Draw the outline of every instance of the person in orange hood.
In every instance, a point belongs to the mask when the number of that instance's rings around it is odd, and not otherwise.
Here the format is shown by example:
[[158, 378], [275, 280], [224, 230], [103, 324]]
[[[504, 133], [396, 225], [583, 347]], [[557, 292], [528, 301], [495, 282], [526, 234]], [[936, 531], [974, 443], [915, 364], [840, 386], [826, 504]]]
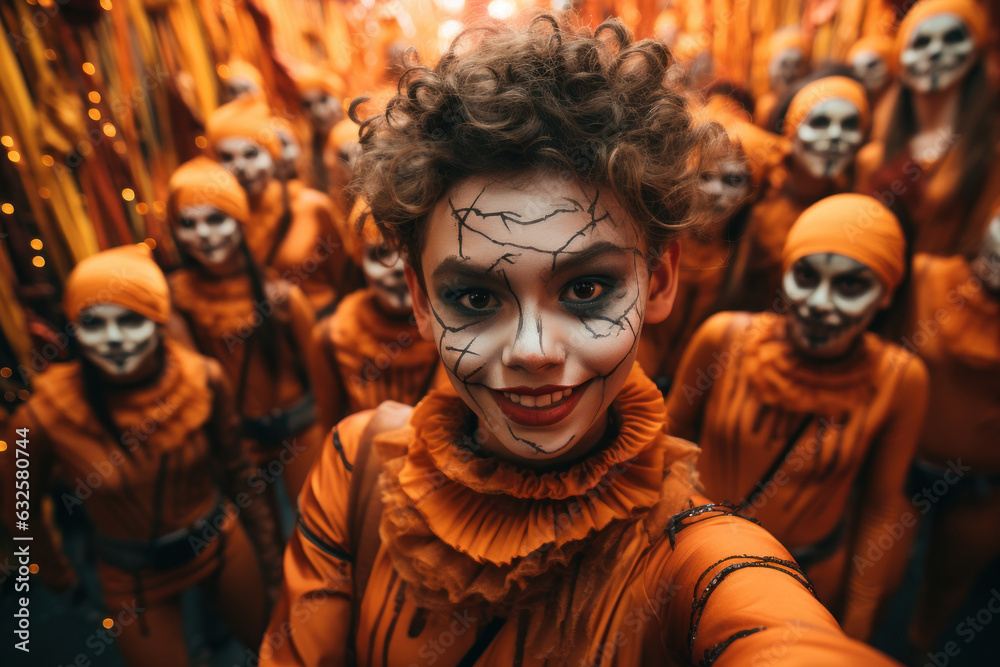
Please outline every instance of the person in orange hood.
[[[1000, 456], [995, 439], [1000, 430], [1000, 296], [1000, 202], [996, 203], [983, 234], [980, 251], [973, 257], [918, 254], [914, 259], [912, 300], [903, 344], [916, 352], [926, 362], [931, 378], [930, 400], [935, 409], [930, 411], [920, 439], [916, 467], [915, 506], [932, 517], [921, 593], [910, 632], [910, 639], [922, 652], [929, 651], [989, 564], [1000, 555], [1000, 533], [982, 527], [1000, 525]], [[927, 488], [938, 490], [943, 483], [946, 494], [928, 493]]]
[[294, 79], [299, 95], [299, 102], [310, 129], [308, 143], [310, 156], [310, 173], [309, 186], [329, 194], [346, 214], [343, 193], [350, 173], [340, 168], [331, 172], [328, 165], [334, 161], [334, 157], [327, 155], [329, 138], [335, 126], [345, 119], [343, 100], [346, 92], [344, 83], [337, 74], [311, 65], [301, 65], [294, 71]]
[[686, 351], [666, 405], [673, 432], [700, 443], [699, 476], [709, 497], [729, 499], [754, 516], [789, 549], [808, 574], [821, 600], [837, 613], [849, 635], [865, 640], [870, 636], [879, 606], [906, 558], [906, 548], [893, 548], [873, 560], [866, 555], [906, 508], [903, 485], [920, 430], [927, 400], [927, 372], [920, 360], [866, 330], [878, 311], [888, 306], [905, 270], [904, 238], [896, 218], [875, 199], [845, 193], [821, 200], [803, 212], [793, 227], [783, 250], [783, 289], [788, 303], [784, 314], [724, 312], [709, 319], [697, 333]]
[[[243, 232], [251, 216], [242, 187], [227, 170], [204, 156], [180, 166], [169, 182], [168, 215], [176, 244], [187, 265], [168, 277], [175, 309], [187, 324], [194, 345], [205, 354], [219, 360], [236, 393], [237, 408], [242, 420], [242, 434], [251, 444], [259, 478], [270, 485], [281, 476], [293, 505], [322, 440], [305, 364], [314, 314], [302, 290], [259, 269], [251, 254]], [[267, 493], [262, 499], [275, 503], [274, 493]]]
[[221, 164], [234, 174], [246, 193], [250, 213], [244, 224], [245, 239], [254, 259], [262, 266], [274, 268], [282, 278], [302, 288], [316, 312], [321, 316], [329, 314], [336, 303], [343, 264], [343, 251], [340, 230], [344, 221], [336, 213], [333, 203], [327, 195], [305, 187], [297, 180], [284, 181], [274, 177], [276, 164], [282, 159], [283, 148], [279, 133], [286, 125], [273, 118], [269, 109], [259, 99], [243, 97], [218, 108], [209, 118], [206, 131], [211, 149]]
[[757, 125], [769, 131], [773, 131], [772, 116], [779, 99], [791, 88], [794, 83], [808, 72], [808, 47], [800, 30], [796, 28], [786, 28], [773, 33], [768, 43], [767, 72], [770, 90], [758, 98], [753, 113], [754, 121]]
[[[171, 312], [167, 282], [145, 245], [115, 247], [81, 261], [67, 279], [63, 303], [80, 355], [76, 361], [53, 365], [34, 379], [33, 396], [11, 417], [5, 439], [13, 447], [0, 460], [4, 491], [4, 520], [16, 535], [26, 535], [20, 521], [28, 523], [32, 562], [38, 565], [38, 576], [55, 591], [74, 587], [78, 577], [61, 548], [60, 538], [41, 503], [56, 478], [75, 490], [60, 499], [68, 513], [83, 508], [93, 524], [98, 576], [109, 615], [116, 616], [122, 609], [141, 608], [137, 619], [117, 626], [116, 643], [127, 665], [189, 665], [183, 633], [181, 594], [198, 585], [213, 600], [236, 636], [247, 646], [255, 645], [266, 622], [265, 580], [273, 588], [280, 579], [280, 549], [271, 537], [276, 520], [266, 505], [237, 508], [232, 502], [251, 495], [249, 455], [237, 437], [232, 392], [218, 363], [166, 338], [163, 331]], [[23, 436], [30, 459], [30, 495], [15, 460], [14, 443]]]
[[893, 68], [891, 64], [893, 49], [893, 40], [882, 35], [874, 35], [861, 38], [851, 47], [846, 58], [855, 75], [864, 86], [868, 94], [870, 108], [872, 112], [872, 127], [870, 135], [872, 141], [883, 139], [885, 135], [898, 92], [893, 86]]
[[[634, 362], [640, 328], [668, 316], [675, 290], [678, 261], [677, 228], [688, 216], [695, 178], [686, 158], [699, 142], [682, 97], [662, 86], [670, 55], [653, 40], [634, 43], [619, 20], [609, 20], [593, 31], [568, 25], [568, 17], [544, 15], [518, 29], [492, 23], [470, 48], [447, 52], [435, 68], [410, 66], [399, 89], [422, 92], [393, 98], [391, 123], [383, 115], [366, 122], [356, 178], [375, 220], [394, 247], [407, 249], [406, 276], [420, 333], [437, 346], [452, 387], [433, 391], [413, 409], [389, 403], [344, 419], [333, 432], [300, 498], [300, 520], [286, 551], [284, 588], [261, 647], [261, 665], [409, 665], [416, 659], [441, 665], [684, 664], [746, 665], [771, 656], [778, 665], [890, 664], [873, 650], [844, 636], [788, 555], [764, 530], [701, 497], [694, 487], [692, 445], [665, 434], [663, 396]], [[783, 641], [789, 622], [804, 630], [794, 643]]]

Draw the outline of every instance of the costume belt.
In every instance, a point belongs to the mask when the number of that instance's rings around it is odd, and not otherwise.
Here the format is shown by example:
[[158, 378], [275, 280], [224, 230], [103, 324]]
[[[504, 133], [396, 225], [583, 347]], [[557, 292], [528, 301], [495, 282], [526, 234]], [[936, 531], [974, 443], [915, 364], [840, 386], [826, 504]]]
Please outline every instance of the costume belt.
[[209, 544], [220, 535], [220, 528], [224, 522], [228, 506], [220, 496], [214, 504], [212, 509], [189, 526], [148, 541], [126, 540], [111, 537], [98, 533], [95, 538], [95, 549], [97, 557], [106, 563], [121, 570], [132, 573], [144, 570], [170, 570], [187, 564], [203, 553]]
[[317, 417], [315, 401], [311, 393], [308, 393], [294, 405], [284, 409], [278, 409], [265, 416], [253, 418], [242, 418], [242, 427], [244, 435], [260, 443], [267, 444], [278, 443], [287, 438], [300, 432], [315, 423]]
[[805, 569], [830, 557], [837, 551], [843, 540], [846, 530], [846, 521], [842, 518], [829, 534], [818, 540], [808, 545], [788, 550], [798, 564]]

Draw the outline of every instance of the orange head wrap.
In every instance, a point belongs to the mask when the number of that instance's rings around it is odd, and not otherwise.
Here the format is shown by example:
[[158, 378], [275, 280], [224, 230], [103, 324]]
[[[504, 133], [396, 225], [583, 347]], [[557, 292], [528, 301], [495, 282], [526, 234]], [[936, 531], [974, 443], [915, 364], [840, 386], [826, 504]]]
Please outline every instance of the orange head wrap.
[[159, 266], [154, 262], [150, 248], [144, 244], [133, 244], [113, 248], [89, 257], [78, 263], [66, 281], [63, 302], [65, 314], [72, 321], [76, 321], [82, 311], [92, 306], [111, 303], [122, 306], [163, 325], [170, 317], [170, 296], [167, 282]]
[[768, 42], [768, 63], [783, 51], [790, 48], [798, 48], [803, 54], [804, 59], [807, 59], [809, 55], [808, 47], [803, 35], [799, 29], [795, 28], [786, 28], [773, 33]]
[[246, 223], [250, 217], [248, 201], [244, 190], [236, 179], [230, 172], [214, 161], [201, 155], [181, 165], [170, 178], [168, 186], [169, 191], [168, 210], [171, 224], [177, 224], [180, 209], [186, 206], [203, 205], [208, 204], [230, 215], [241, 223]]
[[363, 198], [357, 198], [349, 218], [348, 237], [344, 239], [345, 246], [355, 262], [360, 265], [364, 251], [367, 246], [379, 244], [383, 238], [368, 208], [367, 203]]
[[263, 77], [259, 69], [247, 62], [239, 59], [232, 59], [226, 65], [225, 76], [219, 75], [225, 80], [234, 79], [244, 79], [253, 83], [259, 91], [264, 91], [264, 82]]
[[858, 53], [869, 51], [876, 53], [888, 64], [890, 63], [893, 47], [893, 41], [889, 38], [882, 35], [870, 35], [860, 39], [852, 46], [847, 55], [847, 61], [850, 62]]
[[865, 195], [846, 193], [831, 196], [821, 200], [804, 211], [795, 222], [786, 239], [783, 255], [783, 270], [787, 271], [799, 258], [814, 254], [833, 253], [850, 257], [870, 268], [884, 284], [891, 295], [905, 274], [905, 238], [896, 216], [875, 198]]
[[898, 69], [901, 52], [907, 47], [913, 32], [919, 25], [932, 16], [946, 13], [955, 15], [963, 21], [968, 29], [977, 49], [981, 49], [985, 43], [988, 21], [985, 13], [979, 5], [973, 0], [921, 0], [914, 5], [907, 14], [900, 25], [895, 42], [890, 66], [894, 71]]
[[786, 114], [783, 127], [783, 135], [789, 139], [795, 135], [799, 126], [806, 118], [811, 110], [824, 101], [835, 98], [842, 98], [854, 104], [859, 110], [862, 130], [866, 130], [870, 119], [870, 112], [866, 92], [862, 84], [852, 79], [841, 76], [831, 76], [816, 80], [803, 87], [793, 98]]
[[766, 131], [748, 122], [734, 121], [727, 124], [726, 128], [732, 143], [742, 149], [747, 159], [750, 170], [750, 176], [755, 188], [759, 188], [763, 182], [769, 170], [778, 165], [788, 151], [786, 139]]
[[278, 124], [274, 122], [270, 109], [257, 98], [245, 96], [221, 106], [211, 113], [206, 124], [206, 135], [214, 150], [222, 140], [235, 137], [250, 139], [267, 150], [275, 161], [281, 159], [282, 145], [277, 134]]
[[309, 89], [319, 89], [336, 98], [343, 99], [346, 87], [342, 78], [334, 72], [311, 65], [304, 64], [295, 68], [292, 74], [295, 84], [300, 94]]

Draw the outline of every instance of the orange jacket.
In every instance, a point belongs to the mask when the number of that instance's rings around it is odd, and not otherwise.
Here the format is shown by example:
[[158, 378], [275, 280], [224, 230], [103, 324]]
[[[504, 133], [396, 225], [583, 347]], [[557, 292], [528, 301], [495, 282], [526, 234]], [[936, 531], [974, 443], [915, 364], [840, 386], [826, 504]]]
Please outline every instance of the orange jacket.
[[[751, 314], [725, 312], [712, 317], [697, 332], [685, 354], [666, 404], [672, 432], [700, 443], [702, 450], [698, 468], [707, 495], [739, 503], [749, 498], [760, 482], [765, 485], [746, 509], [791, 550], [814, 544], [833, 533], [845, 518], [859, 511], [854, 539], [841, 539], [841, 546], [852, 558], [847, 576], [836, 572], [831, 581], [813, 580], [827, 605], [846, 594], [843, 623], [850, 635], [867, 639], [878, 605], [896, 568], [902, 569], [907, 555], [904, 549], [888, 550], [871, 564], [861, 564], [852, 557], [865, 557], [870, 541], [878, 541], [908, 508], [903, 487], [927, 404], [927, 374], [920, 360], [872, 334], [865, 334], [858, 349], [848, 359], [827, 363], [809, 363], [801, 358], [786, 339], [784, 319], [772, 313]], [[852, 488], [866, 463], [870, 470], [859, 500], [852, 498]], [[783, 455], [784, 461], [769, 478], [766, 473]]]
[[[301, 519], [286, 551], [284, 587], [261, 648], [261, 665], [345, 665], [352, 646], [359, 665], [409, 665], [415, 660], [452, 667], [469, 649], [491, 616], [506, 619], [476, 665], [594, 664], [600, 659], [622, 665], [694, 664], [717, 656], [716, 665], [748, 665], [755, 656], [787, 665], [893, 664], [871, 649], [844, 637], [831, 616], [808, 592], [801, 574], [777, 542], [757, 526], [705, 501], [692, 487], [692, 445], [664, 435], [663, 402], [657, 389], [636, 367], [612, 408], [619, 428], [613, 441], [567, 469], [540, 473], [481, 456], [463, 444], [471, 413], [454, 393], [434, 391], [415, 408], [406, 427], [377, 436], [371, 445], [383, 463], [380, 484], [384, 504], [379, 529], [382, 538], [362, 600], [352, 600], [352, 560], [358, 546], [351, 536], [351, 485], [359, 444], [372, 413], [359, 413], [343, 421], [332, 434], [300, 498]], [[354, 605], [360, 605], [355, 636], [349, 632]]]

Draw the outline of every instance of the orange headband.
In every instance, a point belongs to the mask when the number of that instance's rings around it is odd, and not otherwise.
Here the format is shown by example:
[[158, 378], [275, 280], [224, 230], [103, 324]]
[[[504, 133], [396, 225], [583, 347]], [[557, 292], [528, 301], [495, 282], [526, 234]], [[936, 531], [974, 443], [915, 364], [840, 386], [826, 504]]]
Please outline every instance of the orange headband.
[[248, 201], [245, 192], [237, 180], [230, 172], [214, 161], [201, 155], [185, 163], [178, 168], [171, 177], [168, 184], [169, 196], [168, 201], [170, 224], [175, 226], [179, 220], [179, 212], [182, 207], [208, 204], [230, 215], [241, 223], [246, 223], [250, 217]]
[[831, 76], [816, 80], [806, 85], [794, 96], [785, 117], [783, 128], [784, 137], [790, 138], [796, 134], [798, 128], [808, 115], [810, 111], [823, 101], [835, 98], [842, 98], [854, 104], [859, 110], [862, 129], [867, 129], [870, 113], [866, 92], [862, 84], [852, 79], [841, 76]]
[[96, 305], [109, 304], [120, 305], [163, 325], [170, 317], [170, 296], [167, 282], [161, 270], [154, 261], [149, 247], [142, 243], [116, 247], [89, 257], [78, 263], [67, 279], [63, 299], [64, 312], [71, 321], [76, 321], [83, 310]]
[[732, 121], [726, 125], [726, 129], [732, 143], [742, 149], [747, 158], [751, 179], [755, 187], [760, 187], [769, 170], [779, 164], [788, 151], [786, 139], [766, 131], [748, 122], [738, 121]]
[[310, 65], [303, 65], [296, 68], [292, 75], [296, 86], [300, 94], [309, 89], [319, 89], [336, 98], [343, 99], [345, 92], [345, 85], [343, 79], [333, 72]]
[[[374, 220], [368, 208], [366, 201], [362, 198], [357, 198], [349, 218], [348, 234], [344, 241], [346, 248], [356, 263], [360, 265], [364, 251], [367, 246], [379, 244], [383, 237]], [[362, 229], [357, 229], [363, 215], [363, 222]]]
[[831, 253], [847, 256], [869, 267], [880, 279], [891, 294], [904, 276], [905, 264], [905, 241], [902, 230], [895, 215], [875, 198], [865, 195], [848, 193], [835, 195], [821, 200], [804, 211], [795, 222], [787, 237], [783, 254], [783, 270], [787, 271], [797, 260], [809, 255]]
[[860, 39], [852, 46], [847, 55], [847, 61], [850, 62], [859, 53], [866, 51], [870, 51], [876, 53], [888, 64], [891, 59], [893, 47], [893, 41], [885, 36], [879, 35], [871, 35]]
[[808, 58], [808, 52], [807, 45], [802, 34], [798, 29], [788, 28], [775, 32], [768, 41], [768, 61], [772, 60], [783, 51], [789, 48], [798, 48], [803, 54], [804, 58]]
[[267, 150], [275, 161], [281, 158], [282, 146], [276, 131], [278, 125], [274, 122], [270, 109], [258, 99], [251, 96], [245, 96], [221, 106], [211, 113], [206, 124], [206, 135], [213, 149], [217, 149], [219, 142], [228, 138], [238, 137], [252, 140]]
[[921, 0], [912, 7], [901, 23], [896, 38], [892, 58], [890, 65], [895, 71], [898, 67], [901, 53], [907, 46], [914, 30], [927, 19], [935, 15], [947, 13], [956, 15], [964, 22], [971, 35], [977, 50], [983, 47], [986, 36], [987, 18], [983, 10], [972, 0]]
[[238, 59], [234, 59], [227, 62], [228, 71], [228, 75], [222, 78], [226, 80], [237, 78], [245, 79], [253, 83], [260, 91], [264, 91], [264, 83], [262, 74], [255, 66], [245, 61]]

